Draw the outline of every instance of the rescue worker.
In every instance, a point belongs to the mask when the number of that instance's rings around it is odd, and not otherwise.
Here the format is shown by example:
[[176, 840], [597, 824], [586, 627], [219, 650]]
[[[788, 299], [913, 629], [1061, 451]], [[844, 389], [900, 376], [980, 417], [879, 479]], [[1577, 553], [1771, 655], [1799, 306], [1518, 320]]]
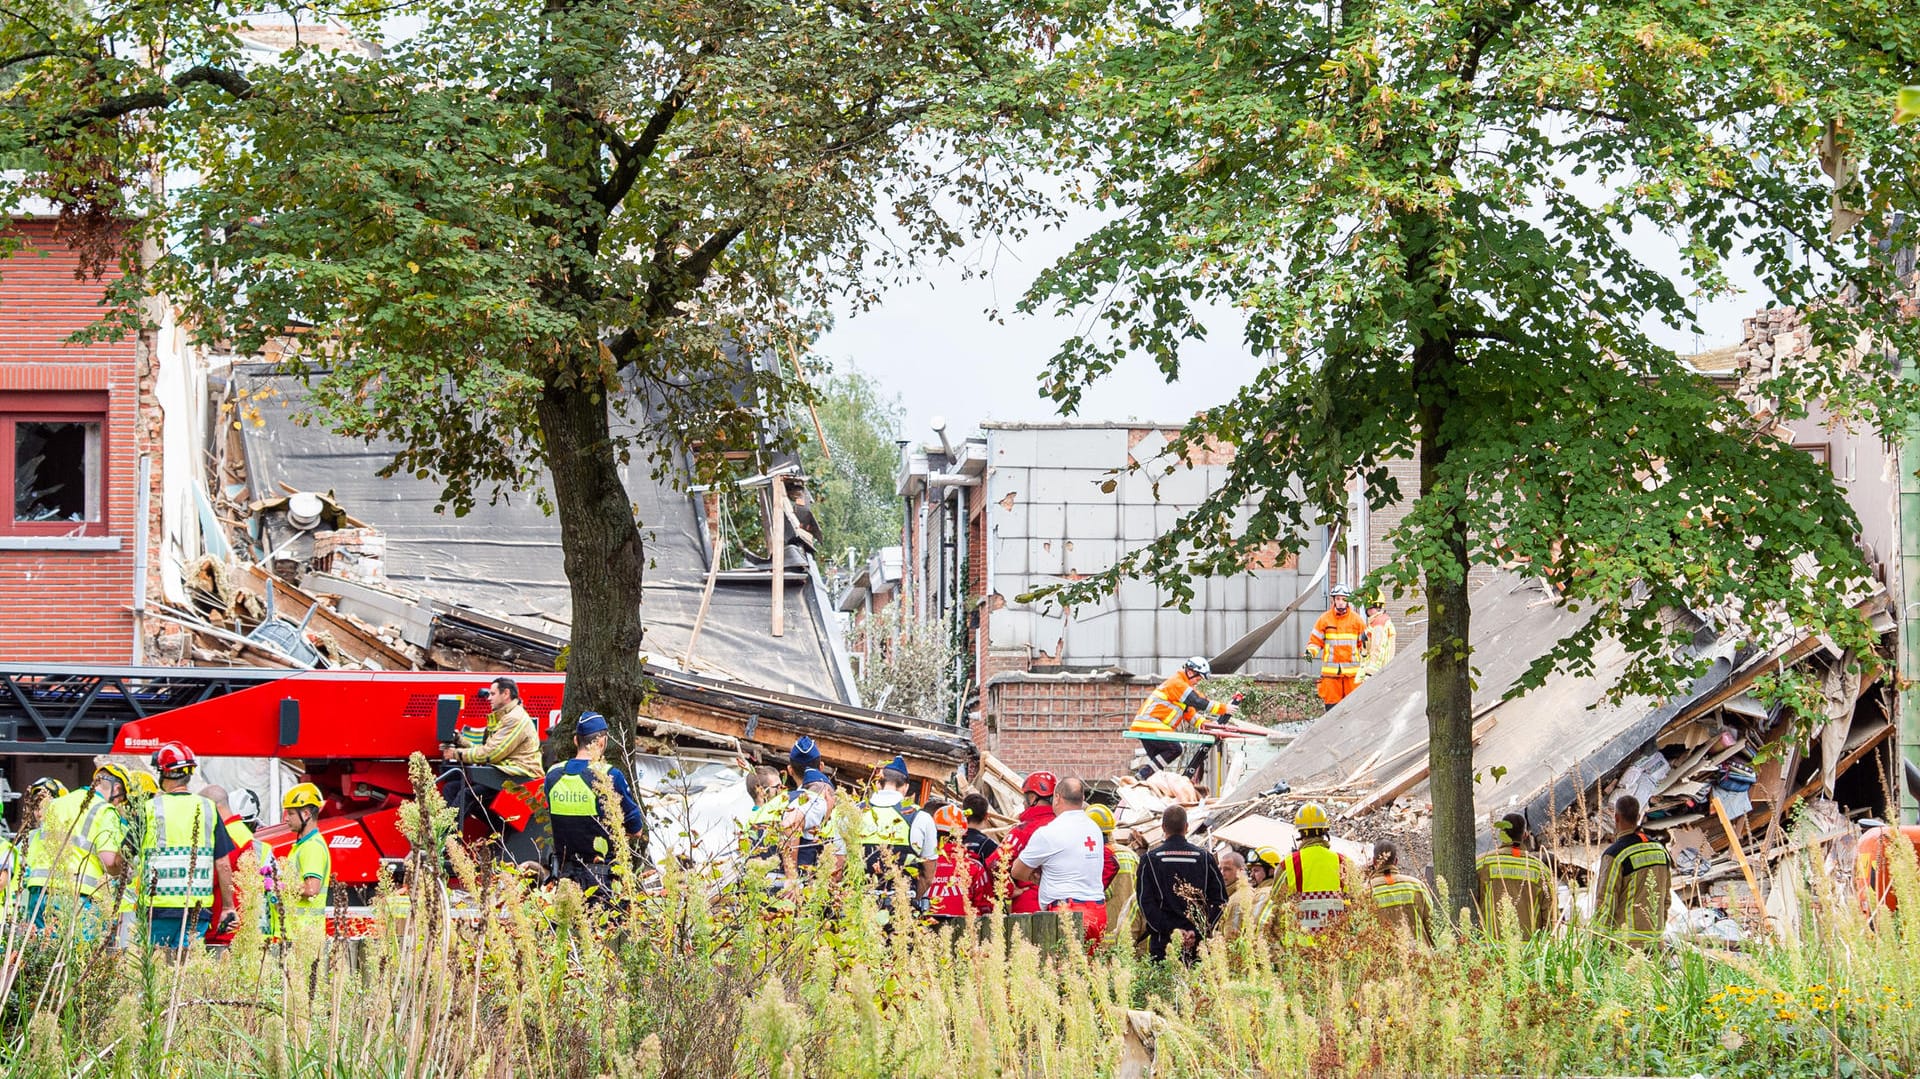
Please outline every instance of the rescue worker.
[[940, 833], [939, 855], [931, 875], [928, 894], [930, 914], [949, 918], [990, 912], [992, 908], [991, 889], [983, 862], [966, 843], [967, 820], [964, 812], [959, 806], [945, 805], [933, 814], [934, 822]]
[[967, 824], [965, 839], [968, 848], [984, 865], [1000, 845], [981, 828], [988, 820], [990, 806], [985, 796], [977, 791], [966, 794], [961, 804]]
[[1367, 624], [1349, 605], [1350, 590], [1344, 585], [1336, 585], [1331, 591], [1331, 608], [1320, 616], [1311, 631], [1306, 653], [1321, 660], [1318, 694], [1329, 711], [1358, 685], [1361, 664], [1367, 645]]
[[809, 770], [819, 769], [821, 754], [814, 740], [809, 736], [802, 736], [790, 747], [787, 772], [793, 783], [789, 797], [791, 801], [796, 801], [807, 784], [805, 776]]
[[939, 860], [938, 835], [934, 819], [906, 798], [911, 783], [904, 760], [897, 756], [877, 772], [877, 789], [863, 802], [859, 837], [863, 862], [871, 884], [890, 897], [895, 872], [907, 878], [914, 908], [925, 911], [932, 873], [926, 870]]
[[[1308, 936], [1320, 934], [1338, 923], [1346, 910], [1350, 894], [1350, 879], [1357, 876], [1352, 865], [1330, 847], [1330, 822], [1324, 807], [1309, 801], [1297, 810], [1293, 823], [1299, 836], [1295, 851], [1280, 865], [1274, 896], [1294, 910], [1297, 927]], [[1280, 924], [1276, 918], [1270, 929]]]
[[482, 766], [480, 771], [464, 771], [457, 799], [460, 822], [477, 816], [492, 834], [499, 834], [504, 828], [488, 805], [507, 781], [526, 782], [542, 774], [540, 740], [537, 725], [522, 703], [515, 680], [502, 676], [478, 693], [481, 699], [490, 702], [490, 711], [480, 744], [472, 746], [442, 745], [442, 759], [467, 766]]
[[16, 908], [18, 895], [24, 889], [23, 854], [21, 845], [11, 831], [5, 829], [4, 823], [0, 821], [0, 925], [6, 924], [8, 915]]
[[[602, 763], [610, 740], [609, 723], [600, 713], [588, 711], [579, 716], [574, 732], [575, 755], [548, 771], [545, 782], [558, 875], [576, 883], [591, 903], [604, 904], [612, 900], [615, 838], [607, 826], [607, 820], [617, 818], [626, 837], [642, 836], [645, 817], [622, 770]], [[607, 785], [618, 802], [617, 806], [602, 804], [602, 783]]]
[[47, 874], [39, 924], [70, 918], [81, 939], [90, 942], [112, 933], [118, 923], [115, 879], [126, 874], [129, 865], [122, 849], [128, 829], [124, 813], [134, 781], [126, 768], [108, 761], [96, 767], [90, 785], [72, 791], [48, 803], [36, 846], [47, 846]]
[[1164, 810], [1160, 821], [1165, 839], [1142, 858], [1136, 898], [1148, 931], [1150, 958], [1164, 962], [1170, 942], [1179, 936], [1181, 958], [1190, 965], [1197, 959], [1200, 941], [1216, 923], [1226, 900], [1225, 885], [1212, 854], [1187, 840], [1188, 820], [1185, 808], [1175, 803]]
[[39, 842], [46, 810], [52, 801], [69, 793], [64, 783], [50, 777], [40, 777], [31, 783], [21, 801], [20, 828], [17, 840], [20, 851], [14, 884], [23, 898], [22, 919], [28, 924], [35, 924], [38, 920], [42, 897], [53, 859], [53, 845]]
[[750, 775], [747, 786], [753, 807], [741, 823], [741, 851], [745, 861], [766, 863], [771, 874], [784, 877], [783, 846], [780, 824], [787, 806], [787, 797], [781, 774], [771, 768], [760, 768]]
[[[1054, 801], [1057, 778], [1053, 772], [1041, 770], [1029, 774], [1021, 786], [1025, 807], [1004, 841], [987, 861], [987, 869], [993, 874], [996, 897], [1004, 885], [1009, 913], [1036, 913], [1040, 910], [1037, 889], [1030, 884], [1011, 878], [1011, 866], [1036, 831], [1053, 820], [1055, 814]], [[1004, 875], [1007, 879], [1003, 886], [1001, 879]]]
[[251, 854], [255, 860], [252, 872], [258, 873], [262, 883], [260, 895], [267, 915], [261, 921], [262, 934], [270, 939], [279, 935], [276, 862], [270, 846], [256, 838], [254, 830], [246, 817], [233, 809], [226, 788], [210, 784], [200, 791], [201, 795], [213, 804], [233, 848], [226, 858], [232, 883], [225, 896], [216, 895], [216, 904], [204, 942], [210, 947], [231, 946], [242, 911], [242, 874], [245, 856]]
[[[1155, 734], [1194, 733], [1205, 720], [1224, 718], [1232, 713], [1232, 703], [1225, 701], [1212, 701], [1199, 691], [1200, 683], [1211, 675], [1210, 662], [1203, 657], [1194, 656], [1150, 693], [1130, 723], [1129, 732], [1141, 735], [1141, 744], [1153, 766], [1161, 770], [1170, 769], [1177, 763], [1185, 747], [1181, 742], [1150, 737]], [[1204, 758], [1197, 756], [1194, 765], [1188, 769], [1189, 778], [1196, 777]]]
[[1274, 884], [1278, 870], [1285, 858], [1280, 851], [1272, 846], [1261, 846], [1253, 849], [1249, 854], [1247, 860], [1249, 879], [1254, 895], [1252, 914], [1254, 926], [1264, 931], [1267, 917], [1271, 909]]
[[285, 916], [288, 935], [324, 935], [331, 880], [331, 854], [318, 826], [325, 802], [319, 788], [311, 782], [302, 782], [289, 789], [283, 797], [283, 822], [295, 836], [281, 882], [281, 908]]
[[118, 904], [117, 910], [118, 924], [114, 945], [125, 948], [132, 946], [138, 923], [142, 887], [146, 877], [142, 855], [151, 803], [160, 792], [158, 783], [151, 773], [143, 770], [129, 770], [134, 784], [123, 816], [127, 823], [122, 845], [123, 859], [129, 870], [122, 876], [127, 883], [117, 890]]
[[1515, 812], [1493, 822], [1497, 847], [1478, 857], [1476, 865], [1478, 915], [1488, 934], [1502, 937], [1511, 926], [1523, 940], [1550, 929], [1557, 921], [1555, 880], [1550, 866], [1529, 851], [1532, 839], [1524, 816]]
[[1393, 658], [1397, 648], [1397, 630], [1385, 607], [1379, 600], [1375, 599], [1366, 604], [1366, 646], [1359, 676], [1360, 682], [1377, 673]]
[[1110, 931], [1120, 930], [1128, 925], [1128, 915], [1138, 877], [1139, 855], [1131, 847], [1113, 842], [1118, 820], [1111, 807], [1102, 804], [1088, 806], [1087, 815], [1101, 830], [1107, 858], [1114, 869], [1105, 886], [1107, 921]]
[[1434, 904], [1432, 894], [1422, 880], [1399, 873], [1399, 847], [1391, 840], [1377, 841], [1369, 870], [1368, 884], [1371, 898], [1383, 923], [1425, 945], [1433, 945]]
[[197, 759], [189, 747], [179, 742], [168, 742], [153, 753], [152, 764], [159, 777], [159, 792], [149, 799], [145, 810], [138, 895], [148, 921], [150, 944], [178, 951], [203, 938], [209, 928], [212, 909], [232, 907], [231, 855], [237, 850], [212, 801], [187, 790], [197, 769]]
[[1039, 909], [1064, 914], [1079, 914], [1087, 947], [1098, 946], [1107, 928], [1106, 885], [1113, 879], [1108, 869], [1115, 860], [1106, 849], [1101, 829], [1086, 811], [1085, 781], [1070, 777], [1057, 785], [1054, 819], [1035, 831], [1024, 844], [1010, 867], [1013, 878], [1023, 883], [1037, 882], [1036, 892]]
[[1615, 804], [1616, 840], [1602, 852], [1596, 879], [1594, 924], [1598, 931], [1630, 944], [1643, 947], [1659, 940], [1665, 927], [1671, 884], [1672, 859], [1664, 845], [1641, 828], [1642, 814], [1639, 800], [1630, 795], [1622, 795]]
[[1219, 855], [1217, 861], [1226, 892], [1226, 899], [1219, 924], [1220, 938], [1230, 943], [1244, 936], [1254, 924], [1253, 912], [1254, 894], [1247, 873], [1248, 864], [1244, 856], [1229, 849]]

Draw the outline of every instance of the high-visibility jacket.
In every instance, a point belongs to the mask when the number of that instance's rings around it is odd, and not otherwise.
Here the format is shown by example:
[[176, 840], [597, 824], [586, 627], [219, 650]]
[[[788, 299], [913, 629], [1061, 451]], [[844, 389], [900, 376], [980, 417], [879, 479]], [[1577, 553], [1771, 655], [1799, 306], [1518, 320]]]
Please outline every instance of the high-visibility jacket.
[[[262, 894], [265, 908], [260, 924], [263, 935], [271, 938], [280, 935], [278, 914], [277, 877], [274, 857], [271, 847], [256, 838], [252, 829], [237, 815], [225, 819], [223, 826], [234, 848], [226, 857], [237, 880], [227, 900], [238, 904], [241, 889], [237, 879], [244, 858], [250, 850], [255, 858], [256, 870], [263, 882]], [[234, 930], [220, 931], [220, 925], [227, 907], [217, 901], [205, 940], [210, 945], [230, 944], [235, 934]]]
[[1226, 702], [1213, 702], [1197, 691], [1198, 678], [1183, 668], [1164, 681], [1149, 694], [1129, 726], [1131, 731], [1147, 733], [1164, 733], [1192, 727], [1198, 715], [1225, 716], [1228, 710]]
[[1106, 849], [1118, 869], [1107, 885], [1108, 926], [1120, 927], [1127, 924], [1127, 919], [1134, 902], [1140, 859], [1138, 852], [1130, 847], [1109, 843]]
[[585, 774], [562, 770], [546, 791], [553, 839], [559, 859], [563, 866], [570, 863], [599, 864], [607, 861], [611, 853], [611, 835], [602, 818], [595, 783], [607, 775], [604, 768], [594, 764]]
[[46, 886], [58, 894], [90, 899], [104, 894], [112, 881], [100, 860], [99, 853], [118, 853], [125, 836], [126, 823], [119, 810], [90, 787], [81, 787], [47, 804], [37, 845], [47, 845], [48, 873]]
[[913, 875], [918, 872], [919, 859], [912, 843], [911, 824], [913, 815], [919, 811], [917, 806], [905, 802], [887, 806], [863, 805], [859, 841], [862, 846], [867, 873], [880, 875], [889, 864], [908, 875]]
[[153, 909], [174, 909], [212, 906], [214, 895], [215, 827], [220, 823], [217, 808], [204, 797], [184, 792], [164, 792], [150, 797], [145, 814], [144, 836], [140, 849], [143, 865], [140, 893], [142, 901]]
[[[289, 854], [291, 869], [283, 878], [283, 909], [297, 921], [315, 918], [324, 919], [329, 907], [328, 896], [331, 880], [331, 857], [325, 837], [316, 828], [297, 838]], [[316, 895], [309, 897], [304, 894], [304, 881], [318, 878], [320, 886]]]
[[1672, 859], [1665, 847], [1642, 831], [1618, 839], [1603, 855], [1595, 906], [1596, 926], [1630, 943], [1647, 943], [1658, 939], [1664, 930], [1671, 882]]
[[1481, 855], [1476, 864], [1479, 910], [1482, 923], [1491, 934], [1500, 935], [1508, 924], [1507, 908], [1512, 910], [1511, 918], [1521, 937], [1531, 937], [1549, 928], [1556, 919], [1552, 873], [1546, 863], [1517, 846], [1505, 846]]
[[1366, 677], [1379, 672], [1392, 660], [1397, 648], [1397, 628], [1391, 619], [1384, 616], [1379, 623], [1368, 621], [1362, 672], [1362, 676]]
[[742, 837], [742, 850], [745, 857], [751, 860], [778, 860], [780, 856], [780, 824], [786, 808], [782, 802], [771, 798], [754, 807], [746, 819]]
[[53, 844], [40, 841], [45, 827], [37, 826], [24, 834], [21, 843], [23, 854], [22, 865], [18, 871], [21, 875], [23, 885], [30, 888], [44, 888], [50, 879], [55, 851]]
[[25, 886], [24, 859], [24, 852], [19, 844], [10, 837], [0, 837], [0, 872], [7, 874], [7, 882], [4, 888], [0, 888], [0, 904], [10, 904]]
[[1317, 620], [1310, 635], [1307, 651], [1322, 660], [1321, 677], [1347, 677], [1358, 675], [1367, 637], [1367, 627], [1363, 617], [1350, 607], [1345, 613], [1338, 613], [1330, 609]]
[[1415, 878], [1386, 873], [1370, 881], [1370, 895], [1384, 922], [1406, 932], [1422, 943], [1432, 944], [1433, 898], [1425, 883]]
[[1301, 929], [1309, 933], [1317, 933], [1333, 925], [1346, 910], [1348, 898], [1346, 876], [1349, 870], [1347, 860], [1322, 842], [1299, 846], [1282, 864], [1278, 876], [1278, 894], [1292, 902]]

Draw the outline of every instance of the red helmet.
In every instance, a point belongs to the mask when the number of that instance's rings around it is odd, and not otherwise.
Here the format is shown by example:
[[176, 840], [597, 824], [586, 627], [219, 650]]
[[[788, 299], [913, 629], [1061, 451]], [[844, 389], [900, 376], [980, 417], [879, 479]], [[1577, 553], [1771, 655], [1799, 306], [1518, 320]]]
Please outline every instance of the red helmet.
[[197, 759], [191, 749], [179, 742], [168, 742], [155, 751], [151, 759], [154, 770], [163, 775], [177, 775], [193, 772], [197, 767]]
[[1033, 794], [1043, 798], [1050, 798], [1054, 796], [1057, 780], [1055, 774], [1049, 771], [1037, 771], [1028, 775], [1021, 788], [1023, 794]]

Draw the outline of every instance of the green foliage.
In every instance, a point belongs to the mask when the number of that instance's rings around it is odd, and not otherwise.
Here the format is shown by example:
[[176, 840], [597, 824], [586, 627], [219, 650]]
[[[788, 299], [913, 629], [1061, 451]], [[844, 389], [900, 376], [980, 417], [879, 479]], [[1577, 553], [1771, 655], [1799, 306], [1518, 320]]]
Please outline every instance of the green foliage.
[[868, 658], [857, 679], [862, 701], [874, 708], [924, 719], [953, 722], [962, 648], [957, 645], [951, 625], [937, 620], [907, 623], [888, 633], [889, 610], [879, 614], [865, 628], [870, 637]]
[[800, 454], [814, 498], [812, 508], [821, 529], [819, 553], [823, 561], [838, 562], [850, 548], [863, 560], [882, 547], [900, 544], [903, 509], [894, 489], [900, 454], [896, 441], [903, 416], [898, 397], [886, 397], [877, 382], [856, 367], [834, 373], [817, 391], [814, 409], [826, 437], [826, 453], [811, 432], [812, 416], [796, 415], [792, 422], [800, 432]]

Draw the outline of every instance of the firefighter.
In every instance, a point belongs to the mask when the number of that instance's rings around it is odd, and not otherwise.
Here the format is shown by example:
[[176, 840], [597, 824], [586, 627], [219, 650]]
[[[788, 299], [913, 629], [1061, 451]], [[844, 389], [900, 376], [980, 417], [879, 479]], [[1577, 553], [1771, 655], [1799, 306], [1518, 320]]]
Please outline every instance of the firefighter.
[[1641, 804], [1632, 795], [1622, 795], [1615, 804], [1616, 840], [1603, 851], [1596, 878], [1599, 882], [1595, 894], [1595, 929], [1634, 946], [1648, 946], [1658, 941], [1664, 929], [1671, 881], [1672, 860], [1665, 846], [1642, 829]]
[[1317, 803], [1307, 802], [1296, 811], [1294, 825], [1299, 837], [1297, 848], [1279, 867], [1275, 896], [1293, 908], [1299, 929], [1310, 937], [1322, 933], [1339, 922], [1347, 908], [1354, 869], [1347, 860], [1330, 848], [1330, 820], [1324, 808]]
[[937, 829], [932, 816], [907, 799], [910, 781], [904, 760], [898, 756], [877, 772], [878, 788], [863, 804], [859, 838], [864, 864], [873, 885], [885, 892], [891, 892], [890, 873], [898, 872], [909, 878], [914, 908], [925, 911], [931, 874], [922, 868], [932, 866], [939, 858]]
[[[575, 756], [547, 772], [546, 787], [556, 860], [560, 875], [575, 882], [591, 902], [603, 904], [611, 901], [614, 837], [605, 823], [609, 817], [620, 819], [625, 836], [638, 837], [644, 833], [644, 818], [623, 771], [602, 763], [610, 738], [608, 722], [598, 712], [582, 713], [574, 730]], [[601, 803], [601, 784], [608, 785], [619, 802], [617, 812]]]
[[1247, 856], [1248, 875], [1254, 894], [1252, 915], [1254, 926], [1263, 928], [1269, 911], [1278, 870], [1285, 858], [1277, 848], [1270, 846], [1261, 846], [1252, 849]]
[[97, 766], [89, 786], [71, 791], [48, 804], [36, 845], [46, 845], [48, 864], [40, 925], [52, 918], [71, 918], [82, 940], [93, 941], [112, 931], [117, 923], [117, 909], [108, 906], [115, 903], [115, 878], [125, 874], [129, 866], [122, 850], [127, 831], [125, 810], [134, 781], [126, 768], [108, 761]]
[[1368, 880], [1370, 895], [1384, 923], [1410, 936], [1414, 941], [1430, 946], [1434, 943], [1432, 931], [1434, 906], [1432, 894], [1423, 881], [1398, 873], [1399, 848], [1392, 840], [1382, 840], [1376, 843]]
[[1255, 924], [1254, 907], [1255, 897], [1248, 873], [1247, 859], [1237, 851], [1226, 850], [1217, 857], [1217, 862], [1226, 893], [1226, 900], [1218, 926], [1220, 938], [1229, 943], [1246, 936]]
[[1331, 608], [1317, 620], [1310, 635], [1306, 653], [1321, 660], [1318, 694], [1329, 711], [1357, 686], [1367, 643], [1367, 623], [1349, 606], [1350, 591], [1344, 584], [1331, 589]]
[[283, 822], [296, 837], [288, 856], [288, 864], [282, 883], [282, 910], [286, 917], [288, 934], [324, 934], [331, 879], [331, 854], [318, 826], [325, 800], [319, 788], [311, 782], [302, 782], [289, 789], [283, 797]]
[[[1055, 817], [1054, 800], [1057, 778], [1053, 772], [1041, 770], [1030, 773], [1022, 783], [1022, 795], [1026, 804], [1016, 823], [1002, 843], [986, 861], [988, 871], [995, 876], [994, 884], [996, 896], [1000, 894], [1000, 874], [1010, 872], [1011, 866], [1035, 831], [1051, 822]], [[1039, 913], [1037, 887], [1013, 880], [1009, 877], [1006, 886], [1009, 913]]]
[[[1196, 656], [1188, 659], [1179, 671], [1165, 680], [1148, 695], [1130, 724], [1129, 731], [1141, 735], [1141, 745], [1156, 768], [1166, 770], [1177, 762], [1184, 748], [1181, 742], [1150, 737], [1155, 734], [1190, 733], [1208, 719], [1224, 718], [1232, 713], [1231, 702], [1210, 700], [1199, 691], [1200, 683], [1212, 675], [1207, 658]], [[1197, 758], [1188, 778], [1198, 775], [1201, 759]]]
[[1497, 846], [1477, 859], [1476, 869], [1478, 910], [1482, 924], [1492, 936], [1501, 936], [1511, 925], [1524, 940], [1545, 931], [1557, 922], [1555, 878], [1546, 863], [1529, 851], [1532, 838], [1523, 815], [1513, 813], [1493, 822]]
[[37, 922], [42, 897], [53, 859], [53, 845], [38, 842], [47, 808], [52, 801], [69, 793], [66, 786], [58, 780], [50, 777], [41, 777], [31, 783], [22, 801], [18, 842], [21, 854], [16, 870], [16, 886], [20, 888], [24, 901], [22, 920], [30, 924]]
[[212, 909], [217, 905], [224, 910], [232, 905], [231, 870], [228, 858], [236, 849], [213, 802], [187, 790], [198, 766], [190, 747], [171, 741], [154, 752], [151, 763], [159, 777], [159, 792], [147, 800], [140, 851], [141, 871], [137, 894], [148, 919], [150, 943], [176, 951], [207, 934]]
[[1397, 629], [1384, 605], [1376, 598], [1370, 600], [1366, 605], [1367, 640], [1359, 680], [1363, 681], [1382, 670], [1392, 659], [1397, 649]]
[[1131, 847], [1114, 843], [1114, 833], [1117, 827], [1117, 819], [1112, 808], [1104, 804], [1096, 803], [1087, 807], [1087, 815], [1100, 829], [1105, 847], [1106, 865], [1110, 867], [1105, 884], [1107, 911], [1107, 925], [1114, 930], [1123, 929], [1128, 923], [1126, 919], [1138, 876], [1139, 855]]

